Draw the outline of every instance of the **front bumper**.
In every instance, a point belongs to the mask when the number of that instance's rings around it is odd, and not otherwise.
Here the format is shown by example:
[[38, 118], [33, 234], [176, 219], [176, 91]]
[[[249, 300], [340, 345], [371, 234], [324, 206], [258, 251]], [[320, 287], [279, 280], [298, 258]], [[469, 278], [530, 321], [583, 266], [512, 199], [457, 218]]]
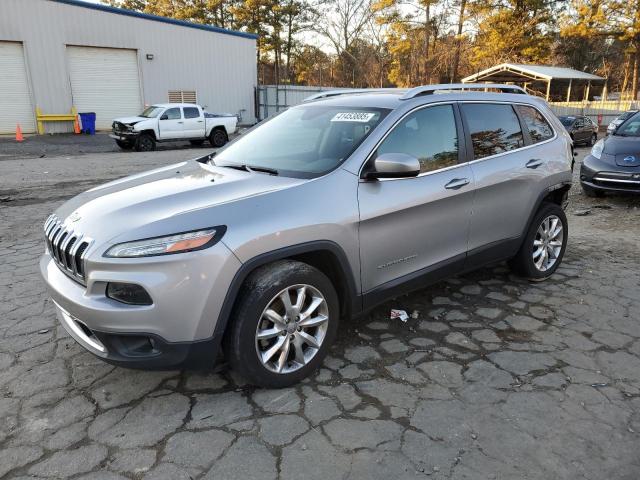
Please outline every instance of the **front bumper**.
[[[147, 369], [210, 366], [215, 362], [220, 338], [214, 338], [215, 325], [228, 287], [241, 262], [220, 242], [205, 251], [140, 259], [100, 259], [93, 262], [88, 261], [86, 287], [76, 282], [61, 271], [47, 251], [40, 260], [41, 272], [56, 308], [59, 321], [71, 336], [88, 351], [108, 362], [122, 366]], [[109, 282], [135, 283], [145, 288], [154, 302], [150, 305], [129, 305], [106, 297], [106, 287]]]
[[131, 142], [135, 141], [138, 138], [139, 134], [138, 132], [131, 132], [121, 131], [115, 132], [115, 131], [110, 134], [109, 135], [110, 138], [117, 140]]
[[624, 167], [613, 165], [589, 155], [583, 161], [580, 171], [580, 178], [581, 184], [595, 190], [622, 193], [640, 193], [640, 168], [636, 167]]

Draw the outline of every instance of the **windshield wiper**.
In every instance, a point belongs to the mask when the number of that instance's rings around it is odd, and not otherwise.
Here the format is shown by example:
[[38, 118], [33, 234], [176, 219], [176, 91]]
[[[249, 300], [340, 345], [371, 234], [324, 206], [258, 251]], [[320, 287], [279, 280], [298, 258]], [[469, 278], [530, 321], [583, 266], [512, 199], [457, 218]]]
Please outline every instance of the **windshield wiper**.
[[237, 164], [216, 164], [216, 166], [232, 168], [249, 172], [257, 172], [264, 173], [277, 176], [279, 174], [278, 170], [272, 168], [259, 166], [251, 166], [247, 164]]

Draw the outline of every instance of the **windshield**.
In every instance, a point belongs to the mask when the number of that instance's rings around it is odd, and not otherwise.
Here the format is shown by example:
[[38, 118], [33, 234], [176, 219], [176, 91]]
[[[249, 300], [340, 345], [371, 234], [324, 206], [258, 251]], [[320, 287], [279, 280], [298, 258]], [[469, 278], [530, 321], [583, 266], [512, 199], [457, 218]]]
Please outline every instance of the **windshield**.
[[145, 109], [140, 115], [142, 117], [150, 118], [154, 118], [158, 116], [163, 110], [163, 108], [162, 107], [154, 106], [150, 106]]
[[575, 117], [565, 116], [561, 116], [563, 117], [559, 117], [559, 118], [561, 122], [565, 127], [569, 127], [574, 123], [575, 119]]
[[218, 153], [215, 159], [215, 165], [230, 165], [237, 164], [260, 168], [276, 170], [278, 174], [292, 176], [313, 177], [327, 172], [335, 168], [351, 154], [390, 111], [386, 109], [313, 105], [292, 107], [242, 136]]
[[622, 121], [626, 120], [632, 116], [636, 113], [638, 112], [634, 111], [629, 111], [621, 114], [616, 120], [621, 121]]
[[617, 128], [614, 134], [618, 136], [640, 136], [640, 115], [635, 114], [630, 118], [628, 119]]

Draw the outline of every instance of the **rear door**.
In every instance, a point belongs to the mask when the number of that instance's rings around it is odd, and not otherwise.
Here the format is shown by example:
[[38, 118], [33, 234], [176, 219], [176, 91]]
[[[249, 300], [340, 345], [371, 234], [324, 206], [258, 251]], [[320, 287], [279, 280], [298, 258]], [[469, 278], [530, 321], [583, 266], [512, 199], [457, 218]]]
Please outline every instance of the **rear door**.
[[573, 136], [575, 142], [583, 142], [587, 140], [590, 135], [590, 132], [587, 127], [584, 118], [580, 117], [574, 122], [574, 132]]
[[469, 246], [470, 263], [477, 260], [483, 263], [506, 257], [509, 253], [508, 248], [517, 247], [539, 195], [544, 189], [543, 183], [547, 174], [546, 161], [555, 161], [548, 142], [554, 135], [550, 125], [538, 110], [530, 106], [515, 106], [504, 103], [462, 103], [460, 106], [467, 136], [468, 149], [473, 155], [471, 166], [476, 187], [472, 210]]
[[205, 117], [197, 107], [183, 107], [184, 123], [184, 138], [193, 138], [204, 139], [205, 135]]
[[425, 106], [409, 114], [394, 127], [373, 153], [369, 161], [382, 153], [404, 153], [419, 158], [422, 172], [417, 177], [397, 179], [361, 180], [357, 189], [360, 212], [360, 237], [362, 285], [366, 301], [369, 295], [379, 301], [382, 297], [393, 296], [394, 288], [412, 281], [421, 281], [425, 276], [449, 266], [449, 274], [460, 270], [466, 254], [473, 192], [473, 183], [469, 165], [459, 163], [464, 157], [464, 145], [458, 140], [462, 138], [461, 125], [456, 106], [452, 104]]
[[178, 107], [168, 108], [160, 117], [159, 126], [160, 139], [164, 140], [171, 139], [179, 139], [184, 138], [184, 123], [182, 115], [182, 109]]

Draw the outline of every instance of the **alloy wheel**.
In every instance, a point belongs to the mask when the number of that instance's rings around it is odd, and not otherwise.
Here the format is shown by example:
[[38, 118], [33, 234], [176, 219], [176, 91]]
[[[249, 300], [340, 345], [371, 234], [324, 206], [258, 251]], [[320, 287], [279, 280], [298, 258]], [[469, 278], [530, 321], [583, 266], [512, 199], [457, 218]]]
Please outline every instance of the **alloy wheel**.
[[564, 234], [562, 221], [555, 215], [551, 215], [543, 219], [537, 230], [533, 243], [533, 251], [532, 256], [535, 267], [542, 272], [550, 270], [556, 263], [562, 249]]
[[329, 313], [327, 301], [320, 291], [311, 285], [299, 284], [285, 288], [273, 297], [261, 314], [256, 331], [255, 340], [256, 352], [263, 366], [273, 372], [281, 374], [291, 373], [305, 366], [319, 351], [326, 336], [329, 319]]

